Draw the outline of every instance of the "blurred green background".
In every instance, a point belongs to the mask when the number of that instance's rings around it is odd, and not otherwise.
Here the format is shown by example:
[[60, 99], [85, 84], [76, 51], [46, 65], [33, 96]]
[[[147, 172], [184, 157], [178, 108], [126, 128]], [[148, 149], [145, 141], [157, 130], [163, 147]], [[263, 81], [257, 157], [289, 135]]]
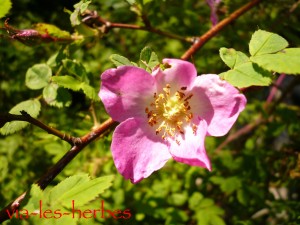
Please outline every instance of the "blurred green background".
[[[115, 169], [110, 151], [111, 133], [86, 147], [63, 171], [52, 183], [52, 186], [72, 175], [80, 173], [89, 173], [92, 178], [110, 174], [116, 174], [116, 178], [111, 188], [103, 193], [99, 198], [89, 204], [86, 208], [99, 208], [100, 201], [104, 199], [107, 209], [130, 209], [132, 216], [129, 220], [99, 219], [80, 220], [79, 224], [160, 224], [221, 225], [225, 224], [244, 225], [286, 224], [293, 225], [300, 224], [300, 161], [298, 157], [300, 149], [299, 96], [299, 82], [288, 76], [283, 83], [277, 95], [287, 92], [285, 98], [277, 105], [271, 115], [267, 113], [264, 106], [270, 88], [249, 88], [245, 94], [248, 100], [247, 108], [240, 116], [230, 133], [234, 133], [244, 126], [253, 123], [258, 117], [273, 118], [270, 122], [261, 124], [255, 129], [218, 151], [215, 150], [226, 138], [207, 137], [206, 148], [212, 163], [212, 172], [171, 161], [162, 169], [136, 185], [124, 180]], [[38, 63], [45, 63], [58, 52], [63, 55], [61, 59], [71, 59], [82, 64], [86, 71], [91, 86], [99, 91], [100, 75], [104, 70], [114, 66], [109, 59], [110, 54], [120, 54], [134, 61], [138, 61], [140, 50], [149, 45], [161, 58], [180, 58], [191, 44], [145, 31], [122, 29], [113, 29], [102, 35], [96, 27], [90, 28], [82, 24], [77, 27], [71, 26], [70, 16], [66, 11], [74, 11], [73, 5], [78, 1], [64, 0], [58, 1], [14, 0], [12, 9], [8, 15], [10, 26], [20, 29], [27, 29], [38, 23], [52, 24], [73, 34], [83, 35], [82, 41], [70, 44], [52, 43], [28, 46], [9, 37], [5, 29], [0, 30], [0, 113], [8, 112], [14, 105], [31, 98], [38, 98], [42, 93], [38, 90], [30, 90], [25, 85], [25, 76], [27, 69]], [[248, 52], [248, 43], [253, 32], [259, 28], [276, 33], [287, 39], [291, 47], [300, 47], [299, 7], [295, 0], [264, 1], [220, 32], [192, 57], [199, 74], [212, 73], [220, 73], [227, 70], [218, 53], [221, 47], [233, 48], [244, 52]], [[69, 148], [67, 144], [34, 126], [29, 127], [9, 136], [0, 136], [0, 207], [2, 208], [26, 190], [54, 164]], [[114, 22], [144, 25], [136, 10], [143, 12], [153, 27], [185, 37], [200, 36], [211, 28], [210, 9], [204, 0], [195, 1], [187, 0], [139, 0], [139, 9], [129, 4], [135, 1], [115, 0], [93, 0], [89, 6], [89, 10], [95, 10], [102, 18]], [[38, 119], [68, 134], [79, 136], [86, 134], [94, 124], [94, 119], [90, 109], [92, 105], [100, 122], [104, 121], [108, 116], [99, 100], [93, 102], [81, 92], [69, 91], [71, 104], [61, 108], [52, 107], [42, 100], [42, 110]], [[224, 18], [249, 1], [235, 0], [223, 0], [218, 7], [219, 20]], [[11, 220], [4, 224], [35, 224], [29, 220]], [[57, 72], [60, 67], [52, 63], [53, 72]], [[4, 28], [5, 17], [0, 20], [0, 26]], [[286, 89], [292, 83], [296, 88]], [[60, 63], [58, 56], [55, 63]]]

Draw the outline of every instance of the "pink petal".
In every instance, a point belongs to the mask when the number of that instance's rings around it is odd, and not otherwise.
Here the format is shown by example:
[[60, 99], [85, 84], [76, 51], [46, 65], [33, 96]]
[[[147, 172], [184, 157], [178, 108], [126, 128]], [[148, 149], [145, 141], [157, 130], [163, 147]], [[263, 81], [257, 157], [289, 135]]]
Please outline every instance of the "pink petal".
[[218, 75], [210, 74], [206, 75], [202, 75], [197, 77], [194, 83], [194, 86], [192, 90], [193, 96], [190, 101], [190, 105], [194, 114], [198, 115], [202, 118], [205, 119], [208, 125], [208, 135], [217, 136], [222, 136], [226, 134], [231, 128], [235, 122], [239, 114], [245, 107], [246, 103], [246, 99], [244, 95], [239, 93], [239, 91], [227, 82], [220, 79]]
[[101, 76], [102, 81], [100, 90], [99, 95], [109, 115], [116, 121], [120, 122], [126, 120], [127, 118], [139, 116], [145, 116], [145, 107], [149, 105], [149, 101], [153, 99], [153, 95], [156, 90], [155, 82], [154, 77], [143, 69], [131, 66], [122, 66], [115, 69], [110, 69], [105, 71]]
[[120, 124], [115, 130], [113, 135], [112, 146], [111, 146], [114, 162], [118, 170], [126, 179], [130, 179], [132, 183], [136, 183], [149, 176], [155, 171], [163, 167], [167, 161], [171, 156], [168, 150], [168, 147], [160, 136], [155, 135], [155, 130], [148, 125], [146, 119], [139, 118], [130, 118]]
[[181, 87], [185, 87], [189, 88], [192, 84], [197, 75], [197, 72], [195, 66], [191, 63], [187, 61], [176, 59], [163, 59], [163, 64], [169, 64], [171, 67], [164, 70], [158, 69], [153, 72], [153, 74], [155, 77], [157, 82], [158, 90], [160, 90], [165, 87], [166, 83], [171, 85], [171, 92], [175, 92], [181, 88]]
[[209, 158], [207, 156], [204, 145], [204, 142], [207, 130], [207, 125], [205, 121], [198, 118], [195, 123], [198, 127], [195, 135], [191, 127], [186, 127], [184, 137], [179, 139], [180, 143], [181, 144], [177, 144], [174, 140], [171, 144], [170, 151], [173, 157], [176, 161], [191, 165], [192, 166], [197, 166], [205, 168], [211, 171], [211, 166]]

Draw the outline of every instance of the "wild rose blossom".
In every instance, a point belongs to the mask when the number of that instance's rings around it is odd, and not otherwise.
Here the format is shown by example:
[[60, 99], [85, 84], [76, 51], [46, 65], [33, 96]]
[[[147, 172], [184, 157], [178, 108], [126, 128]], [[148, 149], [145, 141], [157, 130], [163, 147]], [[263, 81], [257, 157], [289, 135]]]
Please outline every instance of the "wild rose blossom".
[[246, 97], [230, 84], [220, 79], [218, 75], [210, 74], [198, 76], [194, 65], [186, 61], [175, 59], [163, 59], [163, 68], [158, 67], [151, 74], [143, 69], [132, 66], [121, 66], [115, 69], [108, 69], [101, 76], [102, 81], [99, 95], [109, 115], [116, 121], [120, 122], [113, 133], [111, 149], [115, 165], [118, 170], [126, 179], [130, 179], [132, 183], [136, 183], [149, 176], [155, 171], [163, 167], [170, 158], [182, 163], [206, 168], [211, 171], [211, 165], [205, 150], [204, 143], [205, 136], [223, 136], [228, 132], [245, 106], [246, 102]]

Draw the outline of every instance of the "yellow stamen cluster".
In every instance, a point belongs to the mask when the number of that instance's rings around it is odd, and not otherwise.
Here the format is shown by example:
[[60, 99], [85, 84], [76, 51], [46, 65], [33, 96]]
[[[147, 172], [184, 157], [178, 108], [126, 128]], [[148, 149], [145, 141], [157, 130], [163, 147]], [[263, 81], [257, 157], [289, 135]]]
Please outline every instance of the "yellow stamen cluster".
[[154, 92], [154, 102], [151, 103], [149, 108], [146, 106], [145, 112], [148, 118], [148, 123], [151, 127], [155, 127], [156, 136], [157, 135], [162, 132], [162, 139], [166, 140], [167, 136], [174, 138], [178, 145], [180, 144], [177, 138], [177, 134], [184, 134], [184, 128], [188, 123], [192, 128], [195, 135], [197, 128], [196, 124], [190, 124], [193, 117], [190, 106], [189, 101], [193, 96], [192, 94], [185, 95], [186, 87], [181, 87], [181, 89], [175, 92], [175, 94], [171, 96], [171, 88], [168, 83], [163, 89], [163, 93], [158, 94]]

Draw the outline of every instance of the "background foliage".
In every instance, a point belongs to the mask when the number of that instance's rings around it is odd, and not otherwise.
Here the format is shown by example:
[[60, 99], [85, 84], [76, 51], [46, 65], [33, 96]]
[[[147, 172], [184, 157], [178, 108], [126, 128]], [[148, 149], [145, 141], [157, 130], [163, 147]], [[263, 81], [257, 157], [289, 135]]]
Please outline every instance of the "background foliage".
[[[242, 137], [219, 150], [218, 146], [227, 138], [207, 138], [206, 147], [213, 166], [212, 172], [170, 161], [164, 168], [135, 186], [117, 174], [110, 152], [111, 133], [86, 147], [60, 174], [46, 191], [70, 176], [86, 173], [93, 179], [106, 175], [116, 174], [112, 186], [95, 199], [80, 208], [99, 208], [100, 201], [104, 200], [106, 209], [130, 209], [132, 216], [129, 220], [102, 219], [72, 220], [67, 224], [184, 224], [215, 225], [232, 224], [241, 225], [264, 224], [300, 224], [299, 147], [300, 126], [299, 121], [299, 81], [287, 75], [277, 92], [273, 110], [266, 110], [266, 101], [270, 88], [249, 88], [245, 93], [248, 100], [247, 107], [230, 133], [234, 133], [244, 126], [253, 124], [259, 118], [268, 119]], [[46, 25], [41, 23], [52, 24], [66, 32], [47, 27], [56, 36], [64, 38], [76, 37], [76, 42], [60, 42], [42, 43], [37, 39], [20, 42], [9, 37], [5, 29], [1, 30], [0, 49], [0, 107], [1, 113], [7, 112], [20, 102], [40, 100], [41, 104], [38, 119], [66, 133], [76, 136], [84, 135], [96, 124], [102, 122], [108, 117], [96, 94], [99, 90], [100, 74], [106, 69], [114, 66], [109, 57], [113, 54], [123, 55], [132, 61], [138, 62], [140, 52], [145, 46], [149, 46], [157, 53], [159, 58], [179, 58], [191, 44], [150, 32], [117, 28], [104, 32], [103, 27], [89, 27], [81, 23], [78, 13], [86, 8], [90, 1], [43, 1], [15, 0], [9, 13], [9, 25], [18, 29], [38, 28], [42, 31]], [[292, 0], [264, 1], [227, 27], [210, 41], [193, 56], [192, 60], [195, 64], [199, 74], [224, 72], [228, 69], [219, 56], [220, 47], [232, 48], [244, 52], [249, 52], [248, 45], [251, 36], [258, 28], [279, 34], [287, 40], [290, 47], [300, 47], [299, 6]], [[68, 144], [34, 126], [28, 126], [22, 130], [7, 136], [0, 136], [0, 206], [3, 207], [29, 188], [52, 165], [70, 148]], [[211, 28], [210, 10], [205, 1], [139, 0], [137, 6], [130, 4], [136, 1], [112, 0], [94, 0], [88, 5], [89, 10], [96, 10], [100, 16], [108, 21], [144, 25], [140, 15], [144, 15], [153, 27], [185, 37], [199, 36]], [[232, 12], [247, 2], [242, 0], [224, 0], [218, 7], [219, 20], [225, 18]], [[41, 224], [41, 220], [19, 220], [15, 219], [4, 224]], [[42, 82], [34, 82], [36, 63], [43, 72]], [[1, 27], [4, 27], [5, 18], [1, 18]], [[50, 77], [57, 74], [64, 75], [54, 78]], [[279, 99], [284, 92], [285, 98]]]

